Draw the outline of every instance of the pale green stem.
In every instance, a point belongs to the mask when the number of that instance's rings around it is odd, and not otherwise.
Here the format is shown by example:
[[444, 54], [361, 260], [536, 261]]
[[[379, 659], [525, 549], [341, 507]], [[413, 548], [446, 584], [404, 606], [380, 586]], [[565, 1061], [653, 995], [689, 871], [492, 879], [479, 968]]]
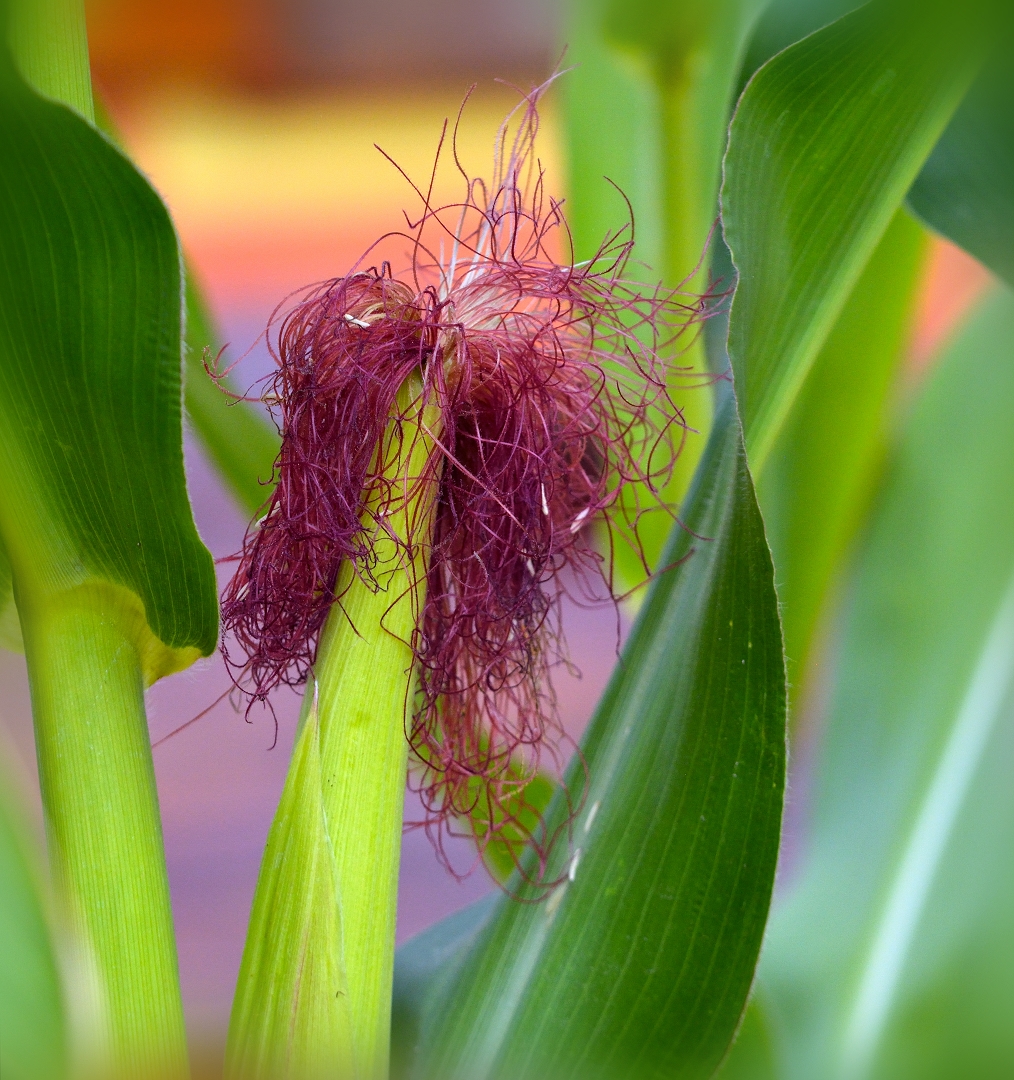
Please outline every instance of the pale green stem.
[[[702, 145], [703, 135], [695, 107], [699, 88], [684, 67], [660, 75], [664, 140], [665, 254], [665, 280], [672, 287], [685, 281], [688, 293], [696, 291], [706, 284], [708, 265], [705, 257], [705, 247], [715, 214], [717, 187], [717, 164]], [[714, 176], [703, 176], [705, 163], [715, 169]]]
[[722, 158], [726, 146], [729, 115], [745, 47], [764, 3], [757, 0], [716, 0], [710, 8], [694, 14], [687, 12], [687, 23], [676, 42], [666, 42], [654, 55], [655, 78], [660, 91], [664, 146], [663, 163], [664, 174], [665, 274], [667, 283], [674, 286], [687, 279], [690, 290], [699, 289], [707, 282], [708, 260], [703, 257], [708, 236], [716, 222]]
[[86, 590], [35, 603], [18, 598], [30, 681], [40, 779], [54, 877], [72, 923], [75, 948], [81, 951], [93, 994], [88, 1037], [96, 1042], [84, 1052], [104, 1077], [174, 1080], [187, 1074], [185, 1034], [157, 794], [144, 706], [141, 659], [127, 628], [133, 613], [112, 611]]
[[15, 0], [10, 5], [10, 42], [13, 55], [24, 78], [43, 94], [73, 107], [94, 124], [94, 115], [84, 4], [84, 0]]

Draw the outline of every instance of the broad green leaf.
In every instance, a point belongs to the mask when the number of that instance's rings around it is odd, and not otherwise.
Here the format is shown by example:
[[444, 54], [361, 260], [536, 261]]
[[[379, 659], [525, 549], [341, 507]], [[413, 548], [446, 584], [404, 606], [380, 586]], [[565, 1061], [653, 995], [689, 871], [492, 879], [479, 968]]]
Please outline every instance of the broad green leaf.
[[745, 461], [732, 396], [727, 393], [685, 516], [686, 529], [675, 533], [665, 561], [678, 564], [656, 580], [566, 782], [572, 803], [559, 793], [547, 813], [547, 828], [564, 830], [550, 857], [549, 874], [561, 881], [538, 903], [539, 890], [515, 877], [467, 957], [423, 1038], [415, 1073], [429, 1077], [625, 1076], [707, 1077], [715, 1070], [733, 1036], [746, 1002], [764, 926], [778, 848], [785, 752], [784, 668], [771, 564]]
[[[273, 470], [281, 439], [274, 425], [248, 402], [228, 395], [236, 392], [232, 381], [227, 379], [220, 386], [208, 373], [204, 361], [215, 362], [220, 340], [209, 308], [192, 269], [184, 258], [185, 294], [185, 360], [184, 403], [188, 419], [215, 466], [245, 511], [252, 515], [260, 511], [270, 495], [274, 479]], [[106, 109], [99, 102], [95, 108], [97, 125], [116, 145], [123, 149], [119, 135]]]
[[907, 5], [876, 3], [863, 7], [778, 54], [755, 74], [741, 99], [731, 125], [722, 196], [725, 235], [740, 275], [731, 315], [729, 343], [751, 466], [759, 475], [808, 372], [868, 260], [973, 76], [977, 49], [972, 45], [977, 25], [975, 0], [966, 12], [932, 1], [913, 19]]
[[904, 359], [927, 248], [925, 231], [905, 211], [899, 211], [865, 268], [814, 363], [780, 433], [758, 483], [758, 495], [774, 557], [791, 686], [803, 679], [813, 631], [827, 594], [863, 518], [884, 455], [900, 367]]
[[927, 161], [909, 193], [909, 205], [929, 225], [968, 251], [1010, 284], [1014, 284], [1014, 79], [1010, 73], [1014, 45], [1009, 30], [991, 61], [976, 82]]
[[213, 561], [195, 531], [185, 486], [180, 423], [181, 285], [177, 239], [165, 208], [143, 178], [104, 137], [72, 111], [31, 93], [0, 61], [0, 146], [4, 147], [0, 169], [0, 440], [5, 466], [0, 482], [0, 535], [10, 562], [18, 601], [42, 606], [85, 589], [103, 589], [117, 600], [109, 606], [137, 646], [147, 682], [211, 653], [218, 633]]
[[748, 43], [739, 75], [738, 85], [740, 94], [754, 73], [778, 53], [860, 6], [864, 0], [769, 0], [755, 26]]
[[352, 1021], [342, 947], [341, 906], [335, 863], [326, 823], [322, 789], [319, 723], [316, 708], [312, 708], [297, 740], [282, 796], [268, 836], [239, 977], [229, 1034], [228, 1075], [243, 1080], [298, 1080], [353, 1075]]
[[57, 963], [57, 956], [39, 870], [34, 860], [21, 822], [10, 801], [7, 776], [0, 776], [0, 957], [0, 1075], [6, 1080], [61, 1080], [66, 1075], [68, 1052], [64, 1004]]
[[[204, 363], [206, 350], [214, 357], [218, 338], [209, 311], [192, 273], [188, 271], [186, 291], [186, 325], [185, 408], [193, 428], [217, 469], [245, 510], [252, 515], [260, 510], [270, 496], [274, 483], [274, 464], [279, 452], [280, 438], [276, 428], [249, 403], [229, 397], [225, 389], [209, 376]], [[233, 389], [228, 381], [225, 388]]]
[[1014, 738], [1014, 440], [1009, 420], [1014, 406], [1014, 295], [1006, 291], [993, 295], [948, 352], [917, 403], [892, 460], [850, 592], [826, 729], [820, 735], [811, 836], [800, 878], [773, 918], [761, 966], [761, 982], [784, 1080], [875, 1080], [1009, 1077], [1014, 1069], [1014, 920], [1014, 787], [1009, 780]]
[[[92, 99], [85, 27], [82, 11], [76, 0], [40, 0], [39, 3], [0, 3], [0, 23], [20, 60], [19, 67], [28, 82], [60, 100], [70, 103], [87, 117], [92, 115]], [[0, 543], [0, 647], [23, 652], [22, 635], [14, 602], [12, 575], [9, 561]]]

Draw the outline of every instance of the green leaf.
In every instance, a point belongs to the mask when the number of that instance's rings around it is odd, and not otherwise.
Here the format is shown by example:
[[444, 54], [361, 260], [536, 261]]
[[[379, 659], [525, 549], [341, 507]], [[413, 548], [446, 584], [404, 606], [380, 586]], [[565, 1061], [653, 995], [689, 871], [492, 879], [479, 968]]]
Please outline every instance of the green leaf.
[[341, 906], [336, 867], [326, 823], [322, 787], [319, 721], [313, 706], [298, 738], [281, 798], [267, 840], [238, 981], [229, 1034], [228, 1075], [247, 1080], [292, 1078], [301, 1080], [353, 1074], [352, 1022], [342, 944]]
[[[80, 17], [63, 20], [55, 37], [68, 39], [72, 42], [67, 63], [52, 63], [52, 41], [46, 32], [45, 21], [47, 17], [52, 21], [53, 9], [39, 5], [20, 4], [17, 10], [9, 13], [0, 6], [0, 17], [6, 16], [13, 25], [8, 27], [8, 37], [16, 41], [21, 38], [23, 55], [20, 66], [31, 83], [33, 75], [36, 82], [75, 104], [86, 116], [91, 108], [90, 73], [87, 63], [87, 45], [84, 39], [84, 20]], [[0, 542], [0, 647], [23, 653], [23, 641], [13, 594], [13, 581], [9, 560]], [[40, 38], [44, 40], [47, 47], [40, 47]]]
[[181, 430], [182, 286], [177, 238], [165, 208], [149, 185], [121, 154], [79, 114], [35, 94], [17, 77], [6, 52], [0, 54], [0, 340], [0, 539], [9, 561], [28, 665], [40, 776], [54, 880], [93, 977], [95, 1011], [89, 1022], [102, 1076], [177, 1076], [186, 1070], [186, 1047], [167, 877], [143, 695], [143, 686], [212, 652], [217, 638], [217, 603], [213, 562], [196, 531], [186, 493]]
[[275, 427], [248, 402], [230, 398], [223, 387], [210, 377], [204, 365], [205, 352], [215, 353], [219, 336], [214, 328], [211, 316], [192, 271], [188, 269], [186, 292], [186, 331], [185, 407], [193, 428], [217, 469], [245, 510], [252, 515], [257, 513], [269, 498], [274, 485], [274, 464], [280, 448], [280, 437]]
[[184, 479], [180, 420], [181, 284], [177, 238], [165, 208], [145, 180], [104, 137], [72, 111], [31, 93], [0, 61], [0, 145], [4, 150], [0, 171], [0, 448], [6, 466], [0, 479], [0, 535], [10, 562], [19, 605], [40, 605], [96, 584], [117, 593], [116, 611], [141, 655], [146, 682], [212, 652], [218, 634], [214, 566], [194, 527]]
[[[274, 483], [274, 464], [280, 448], [280, 437], [274, 425], [248, 402], [228, 395], [236, 391], [231, 380], [226, 379], [220, 384], [208, 374], [204, 359], [214, 361], [219, 348], [220, 336], [192, 267], [184, 259], [185, 293], [185, 363], [184, 402], [188, 419], [210, 458], [244, 510], [252, 515], [259, 511], [270, 496]], [[109, 114], [100, 101], [96, 106], [96, 121], [101, 130], [122, 150], [122, 142]]]
[[941, 137], [909, 193], [909, 205], [927, 224], [965, 249], [1009, 283], [1014, 284], [1014, 80], [1011, 76], [1011, 42], [1009, 32]]
[[732, 396], [727, 394], [684, 518], [686, 529], [676, 531], [665, 559], [677, 565], [657, 579], [566, 781], [571, 801], [559, 793], [547, 813], [547, 828], [562, 831], [549, 859], [549, 875], [562, 880], [541, 902], [529, 903], [545, 893], [515, 877], [466, 959], [430, 1030], [424, 1032], [418, 1073], [427, 1076], [710, 1076], [726, 1051], [745, 1005], [763, 932], [777, 855], [784, 771], [785, 691], [781, 641], [770, 559], [746, 466]]
[[833, 1077], [938, 1080], [962, 1076], [999, 1080], [1014, 1071], [1014, 1029], [1009, 1020], [1014, 995], [1014, 789], [1009, 780], [1014, 744], [1014, 531], [1014, 296], [1005, 290], [991, 298], [947, 353], [919, 400], [888, 468], [884, 489], [851, 588], [826, 730], [821, 735], [809, 848], [797, 884], [773, 917], [760, 972], [783, 1078]]
[[900, 366], [903, 362], [927, 253], [926, 233], [907, 213], [899, 210], [866, 267], [814, 363], [773, 448], [757, 488], [775, 563], [791, 686], [804, 679], [812, 636], [826, 597], [866, 511], [886, 448]]
[[814, 361], [867, 262], [974, 74], [974, 3], [960, 12], [934, 2], [912, 19], [906, 5], [872, 4], [864, 7], [783, 51], [758, 71], [743, 94], [731, 125], [722, 197], [725, 234], [740, 276], [731, 314], [729, 344], [751, 466], [759, 475]]
[[0, 1009], [0, 1074], [7, 1080], [62, 1080], [67, 1070], [67, 1036], [64, 1007], [55, 949], [39, 868], [35, 864], [24, 828], [10, 802], [7, 776], [0, 777], [0, 890]]
[[778, 53], [860, 6], [863, 0], [770, 0], [757, 22], [746, 49], [738, 80], [740, 94], [754, 73]]

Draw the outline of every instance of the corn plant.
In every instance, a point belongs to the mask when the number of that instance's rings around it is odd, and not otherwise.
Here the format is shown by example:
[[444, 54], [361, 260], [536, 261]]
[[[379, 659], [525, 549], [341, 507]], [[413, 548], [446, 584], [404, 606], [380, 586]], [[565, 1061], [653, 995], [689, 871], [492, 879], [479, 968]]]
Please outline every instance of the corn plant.
[[[10, 1078], [185, 1078], [188, 1056], [143, 690], [217, 648], [251, 708], [285, 684], [305, 694], [289, 771], [264, 852], [228, 1034], [225, 1072], [233, 1080], [714, 1077], [743, 1080], [1007, 1077], [1014, 1071], [1011, 757], [1014, 626], [1011, 415], [1014, 410], [1014, 103], [1009, 16], [1000, 3], [890, 0], [569, 0], [567, 69], [524, 97], [499, 134], [490, 167], [451, 208], [433, 205], [423, 178], [408, 216], [405, 265], [387, 265], [373, 252], [292, 300], [269, 330], [278, 369], [262, 390], [274, 427], [233, 388], [165, 206], [96, 116], [78, 0], [7, 1], [0, 76], [0, 632], [27, 657], [47, 839], [48, 872], [9, 790], [0, 801], [0, 1072]], [[465, 830], [502, 889], [394, 950], [395, 902], [405, 780], [420, 790], [432, 834]], [[569, 761], [555, 736], [551, 670], [562, 649], [564, 593], [592, 578], [637, 614], [608, 687]], [[933, 231], [966, 249], [998, 278], [918, 380], [904, 366]], [[186, 498], [182, 408], [252, 523], [221, 601]], [[561, 100], [569, 165], [564, 203], [537, 162], [538, 108], [546, 92]], [[794, 825], [776, 890], [789, 745], [795, 750]], [[453, 126], [434, 140], [453, 155]]]

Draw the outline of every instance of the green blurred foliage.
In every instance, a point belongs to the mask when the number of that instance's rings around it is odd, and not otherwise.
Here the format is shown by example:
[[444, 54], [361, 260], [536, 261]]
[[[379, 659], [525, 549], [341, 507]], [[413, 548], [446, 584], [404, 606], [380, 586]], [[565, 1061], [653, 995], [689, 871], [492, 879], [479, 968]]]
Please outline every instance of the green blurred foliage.
[[909, 205], [925, 222], [972, 254], [1007, 282], [1014, 285], [1014, 61], [1014, 35], [1009, 25], [1002, 28], [988, 63], [931, 154], [909, 194]]
[[[774, 914], [761, 966], [762, 1005], [770, 1019], [779, 1077], [860, 1076], [876, 1080], [948, 1080], [965, 1075], [998, 1080], [1014, 1071], [1014, 918], [1014, 790], [1008, 773], [1014, 746], [1014, 463], [1010, 417], [1014, 404], [1014, 296], [1005, 290], [988, 301], [949, 350], [917, 402], [889, 462], [884, 484], [850, 587], [826, 728], [819, 733], [810, 834], [793, 886]], [[737, 1047], [731, 1060], [749, 1077]]]
[[919, 286], [923, 280], [927, 240], [926, 232], [903, 210], [898, 212], [867, 264], [813, 364], [760, 477], [757, 491], [775, 564], [791, 684], [797, 693], [809, 672], [808, 662], [816, 628], [870, 504], [900, 396], [901, 370], [907, 353]]
[[64, 1000], [51, 922], [50, 904], [45, 891], [41, 866], [37, 865], [33, 839], [13, 804], [11, 779], [5, 768], [0, 775], [0, 961], [0, 1075], [6, 1080], [64, 1080], [68, 1059], [68, 1035]]

